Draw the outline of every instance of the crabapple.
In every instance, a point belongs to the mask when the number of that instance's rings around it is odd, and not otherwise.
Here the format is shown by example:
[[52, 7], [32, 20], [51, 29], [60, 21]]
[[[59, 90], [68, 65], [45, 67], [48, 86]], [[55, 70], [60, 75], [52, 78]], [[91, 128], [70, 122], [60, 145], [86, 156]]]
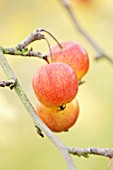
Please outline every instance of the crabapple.
[[41, 103], [47, 107], [61, 106], [72, 101], [76, 95], [78, 91], [78, 80], [76, 75], [73, 69], [68, 65], [64, 63], [50, 63], [52, 64], [47, 64], [43, 66], [38, 70], [36, 72], [33, 77], [32, 82], [33, 88], [36, 95], [38, 99]]
[[[51, 48], [52, 55], [53, 61], [54, 62], [63, 62], [67, 64], [71, 67], [72, 67], [75, 72], [77, 76], [78, 80], [81, 80], [82, 78], [87, 72], [89, 68], [89, 59], [88, 55], [86, 51], [82, 46], [82, 45], [77, 42], [67, 41], [69, 42], [62, 42], [59, 44], [63, 47], [62, 48], [57, 45]], [[49, 57], [48, 58], [50, 62], [50, 54], [48, 54]]]
[[74, 99], [73, 101], [67, 104], [65, 110], [63, 110], [59, 111], [57, 107], [50, 108], [46, 107], [40, 103], [38, 102], [37, 106], [36, 107], [36, 112], [38, 115], [47, 126], [54, 132], [59, 132], [66, 131], [71, 127], [74, 125], [77, 120], [79, 113], [79, 105], [77, 99]]

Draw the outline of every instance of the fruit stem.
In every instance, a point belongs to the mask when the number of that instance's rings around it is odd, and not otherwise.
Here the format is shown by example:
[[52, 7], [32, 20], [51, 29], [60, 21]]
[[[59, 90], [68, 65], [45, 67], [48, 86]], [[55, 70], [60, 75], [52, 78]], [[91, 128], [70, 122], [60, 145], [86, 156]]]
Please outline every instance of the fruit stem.
[[43, 31], [50, 35], [56, 42], [62, 50], [62, 48], [63, 48], [57, 39], [48, 31], [42, 28], [41, 27], [40, 31]]
[[[49, 41], [46, 39], [48, 38], [44, 38], [46, 41], [48, 45], [50, 53], [51, 62], [53, 62], [53, 60], [51, 48]], [[48, 63], [49, 65], [49, 60]]]

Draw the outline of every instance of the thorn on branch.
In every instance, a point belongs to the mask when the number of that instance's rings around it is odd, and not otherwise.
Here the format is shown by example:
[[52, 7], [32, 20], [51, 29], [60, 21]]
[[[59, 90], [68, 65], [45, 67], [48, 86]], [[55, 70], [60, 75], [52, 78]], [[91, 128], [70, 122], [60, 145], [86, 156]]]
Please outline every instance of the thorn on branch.
[[49, 61], [46, 54], [44, 57], [43, 55], [43, 58], [49, 65]]
[[5, 81], [0, 81], [0, 87], [6, 87], [6, 86], [10, 88], [11, 90], [15, 87], [16, 83], [16, 80], [12, 79], [13, 80]]
[[85, 83], [84, 79], [83, 81], [81, 80], [80, 80], [79, 81], [79, 86]]
[[37, 134], [43, 138], [44, 136], [40, 128], [36, 125], [35, 125], [37, 133]]

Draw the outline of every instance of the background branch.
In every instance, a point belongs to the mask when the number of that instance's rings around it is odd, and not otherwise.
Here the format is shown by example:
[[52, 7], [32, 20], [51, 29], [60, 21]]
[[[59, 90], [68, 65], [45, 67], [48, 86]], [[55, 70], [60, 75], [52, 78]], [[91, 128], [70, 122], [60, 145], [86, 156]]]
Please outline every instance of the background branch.
[[88, 155], [94, 154], [92, 155], [97, 155], [106, 157], [113, 158], [113, 148], [79, 148], [67, 147], [67, 149], [69, 153], [74, 155], [81, 156], [88, 158], [90, 156]]
[[33, 107], [27, 97], [19, 83], [17, 79], [9, 65], [3, 54], [2, 49], [0, 51], [0, 62], [1, 66], [3, 69], [7, 77], [7, 78], [12, 80], [12, 79], [16, 82], [16, 86], [14, 86], [14, 89], [24, 106], [32, 119], [36, 127], [38, 127], [38, 132], [40, 132], [41, 134], [39, 135], [43, 136], [42, 135], [41, 130], [46, 134], [48, 138], [52, 141], [59, 150], [63, 156], [66, 161], [66, 162], [68, 166], [69, 170], [77, 170], [76, 166], [75, 165], [66, 148], [62, 142], [54, 135], [51, 131], [42, 121], [38, 116], [35, 111]]
[[84, 30], [83, 26], [81, 26], [77, 18], [74, 14], [69, 3], [69, 0], [60, 0], [60, 1], [67, 11], [70, 17], [74, 24], [74, 25], [76, 28], [85, 38], [90, 43], [97, 53], [96, 59], [105, 58], [112, 63], [113, 63], [113, 58], [107, 54], [106, 53], [97, 43], [98, 42], [95, 42], [93, 38]]

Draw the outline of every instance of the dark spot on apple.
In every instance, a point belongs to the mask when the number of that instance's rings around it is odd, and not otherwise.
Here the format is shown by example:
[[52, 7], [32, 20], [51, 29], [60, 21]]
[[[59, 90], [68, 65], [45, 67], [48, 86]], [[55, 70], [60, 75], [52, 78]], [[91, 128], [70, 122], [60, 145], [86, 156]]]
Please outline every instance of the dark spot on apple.
[[64, 105], [62, 105], [58, 107], [58, 111], [61, 111], [65, 109], [66, 107], [65, 103]]

